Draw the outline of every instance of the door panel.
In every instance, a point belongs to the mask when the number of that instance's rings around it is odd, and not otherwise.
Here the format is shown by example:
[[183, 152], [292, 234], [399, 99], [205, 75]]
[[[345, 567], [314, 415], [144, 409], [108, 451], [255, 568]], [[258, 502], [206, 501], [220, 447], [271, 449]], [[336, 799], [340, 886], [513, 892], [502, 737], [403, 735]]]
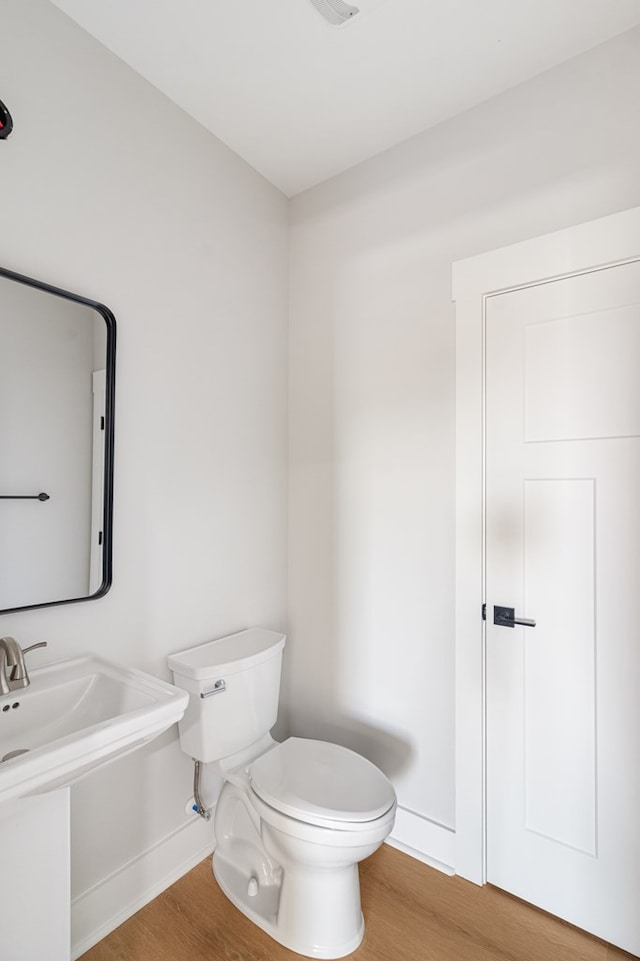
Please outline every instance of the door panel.
[[631, 436], [640, 434], [640, 378], [637, 373], [640, 354], [640, 311], [636, 305], [599, 310], [527, 325], [524, 338], [525, 442]]
[[[488, 880], [636, 954], [640, 954], [640, 913], [636, 905], [640, 883], [640, 697], [640, 441], [640, 265], [634, 262], [487, 298], [487, 305], [487, 751]], [[495, 604], [516, 608], [516, 615], [537, 619], [536, 628], [493, 626], [492, 610]]]
[[596, 855], [596, 804], [594, 562], [594, 520], [595, 486], [593, 479], [524, 480], [523, 539], [524, 610], [545, 613], [538, 621], [534, 635], [524, 637], [523, 691], [524, 809], [524, 828], [591, 854]]

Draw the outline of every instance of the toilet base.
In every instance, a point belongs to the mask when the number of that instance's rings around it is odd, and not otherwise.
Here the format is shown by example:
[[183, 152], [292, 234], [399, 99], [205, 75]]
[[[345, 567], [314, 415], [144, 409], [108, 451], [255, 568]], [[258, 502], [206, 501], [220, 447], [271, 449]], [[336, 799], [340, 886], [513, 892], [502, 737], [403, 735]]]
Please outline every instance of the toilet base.
[[369, 822], [339, 823], [340, 827], [329, 827], [295, 819], [268, 805], [250, 788], [246, 768], [225, 770], [226, 781], [217, 803], [214, 824], [216, 846], [213, 858], [213, 873], [222, 891], [241, 912], [277, 942], [303, 956], [331, 961], [351, 954], [362, 942], [365, 927], [361, 908], [358, 864], [377, 850], [391, 831], [395, 816], [395, 803], [384, 815]]
[[[257, 877], [257, 871], [249, 873], [240, 869], [218, 849], [214, 854], [212, 866], [215, 879], [225, 895], [241, 912], [277, 942], [303, 956], [321, 959], [339, 959], [353, 952], [363, 940], [365, 927], [360, 905], [358, 867], [355, 863], [339, 870], [324, 871], [286, 868], [278, 878]], [[249, 894], [250, 885], [256, 894]]]

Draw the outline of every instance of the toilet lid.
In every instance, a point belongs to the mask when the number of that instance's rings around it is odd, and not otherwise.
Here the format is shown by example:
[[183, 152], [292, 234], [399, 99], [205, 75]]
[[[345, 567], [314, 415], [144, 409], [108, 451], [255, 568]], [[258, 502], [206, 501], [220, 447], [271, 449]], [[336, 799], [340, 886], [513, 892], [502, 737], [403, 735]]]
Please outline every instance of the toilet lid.
[[297, 738], [289, 738], [253, 762], [249, 768], [250, 784], [255, 793], [265, 802], [282, 813], [303, 821], [368, 822], [385, 814], [395, 803], [395, 792], [390, 782], [375, 765], [356, 753], [340, 746], [327, 742]]

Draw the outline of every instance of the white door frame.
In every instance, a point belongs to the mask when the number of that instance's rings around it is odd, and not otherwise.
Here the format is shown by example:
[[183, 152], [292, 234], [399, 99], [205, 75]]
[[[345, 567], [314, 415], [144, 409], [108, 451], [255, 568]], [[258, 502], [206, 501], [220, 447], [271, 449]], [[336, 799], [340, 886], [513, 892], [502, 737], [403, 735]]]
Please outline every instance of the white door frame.
[[484, 526], [485, 472], [484, 444], [485, 430], [485, 335], [486, 299], [493, 295], [637, 259], [640, 255], [640, 206], [620, 213], [457, 262], [453, 266], [453, 299], [456, 303], [456, 532], [455, 777], [456, 873], [478, 884], [486, 884], [486, 792], [485, 631], [481, 613], [485, 597], [485, 545]]
[[104, 497], [106, 383], [106, 369], [99, 369], [92, 372], [92, 458], [90, 552], [90, 569], [88, 591], [90, 596], [98, 592], [103, 585], [104, 577]]

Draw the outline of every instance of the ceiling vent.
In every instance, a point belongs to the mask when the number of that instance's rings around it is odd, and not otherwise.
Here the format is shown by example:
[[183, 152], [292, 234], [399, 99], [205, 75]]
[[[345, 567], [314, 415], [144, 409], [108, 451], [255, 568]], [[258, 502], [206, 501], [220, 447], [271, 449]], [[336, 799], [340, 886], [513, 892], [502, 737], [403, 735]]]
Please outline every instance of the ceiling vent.
[[313, 5], [324, 17], [331, 25], [340, 25], [346, 22], [360, 12], [359, 8], [341, 0], [310, 0]]

